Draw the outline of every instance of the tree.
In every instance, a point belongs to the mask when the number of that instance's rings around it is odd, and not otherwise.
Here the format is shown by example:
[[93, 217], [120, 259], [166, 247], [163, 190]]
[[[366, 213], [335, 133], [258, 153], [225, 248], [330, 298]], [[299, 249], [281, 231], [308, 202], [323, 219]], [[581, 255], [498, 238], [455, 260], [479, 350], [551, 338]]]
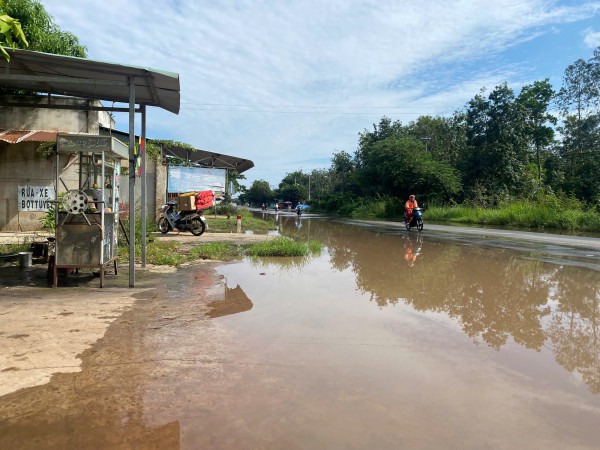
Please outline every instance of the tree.
[[462, 168], [464, 185], [471, 190], [472, 196], [478, 188], [484, 193], [491, 192], [494, 197], [510, 194], [516, 195], [522, 192], [525, 170], [528, 160], [528, 140], [525, 109], [515, 98], [513, 91], [504, 83], [493, 90], [487, 98], [481, 93], [469, 101], [465, 117], [466, 134], [468, 149]]
[[557, 95], [557, 103], [563, 115], [568, 117], [574, 110], [578, 120], [582, 120], [592, 106], [598, 107], [600, 100], [600, 91], [598, 67], [600, 63], [600, 51], [596, 48], [595, 57], [588, 61], [580, 59], [566, 68], [563, 77], [563, 84]]
[[290, 201], [294, 204], [300, 203], [306, 201], [307, 197], [308, 191], [306, 187], [300, 184], [286, 184], [279, 190], [279, 194], [282, 199], [286, 201]]
[[279, 188], [281, 189], [288, 185], [296, 185], [300, 184], [301, 185], [308, 186], [308, 181], [309, 175], [302, 172], [302, 170], [298, 170], [300, 171], [296, 171], [286, 174], [286, 175], [279, 184]]
[[553, 141], [554, 135], [554, 129], [546, 124], [556, 125], [557, 119], [548, 112], [549, 104], [553, 97], [554, 92], [548, 78], [523, 87], [517, 101], [521, 104], [525, 111], [526, 131], [528, 135], [530, 143], [535, 152], [538, 172], [538, 179], [541, 183], [541, 150], [546, 147]]
[[448, 164], [440, 162], [434, 160], [431, 154], [426, 151], [422, 142], [410, 137], [403, 137], [391, 136], [373, 144], [363, 152], [363, 159], [362, 168], [359, 175], [362, 184], [369, 186], [372, 191], [380, 195], [387, 195], [404, 199], [410, 194], [417, 193], [421, 196], [436, 201], [446, 201], [452, 196], [459, 193], [461, 187], [458, 173]]
[[456, 116], [452, 117], [441, 117], [421, 116], [417, 120], [410, 123], [405, 127], [407, 135], [411, 136], [423, 142], [427, 151], [432, 154], [433, 158], [437, 161], [444, 162], [456, 167], [459, 157], [464, 151], [465, 142], [464, 129]]
[[5, 14], [6, 15], [0, 15], [0, 51], [6, 60], [10, 61], [10, 56], [2, 46], [8, 45], [14, 48], [19, 43], [26, 47], [29, 45], [22, 30], [21, 26], [18, 20], [11, 17]]
[[248, 202], [254, 205], [259, 205], [263, 203], [268, 203], [272, 201], [274, 197], [273, 191], [271, 189], [268, 182], [264, 180], [255, 180], [250, 188], [246, 192], [243, 196], [243, 201]]
[[17, 43], [17, 47], [22, 48], [27, 46], [26, 42], [28, 41], [30, 49], [35, 51], [86, 58], [86, 47], [79, 43], [78, 38], [71, 33], [63, 31], [55, 24], [51, 15], [47, 13], [43, 5], [38, 0], [4, 0], [0, 5], [0, 12], [9, 16], [15, 19], [20, 23], [23, 33], [27, 40], [24, 42]]

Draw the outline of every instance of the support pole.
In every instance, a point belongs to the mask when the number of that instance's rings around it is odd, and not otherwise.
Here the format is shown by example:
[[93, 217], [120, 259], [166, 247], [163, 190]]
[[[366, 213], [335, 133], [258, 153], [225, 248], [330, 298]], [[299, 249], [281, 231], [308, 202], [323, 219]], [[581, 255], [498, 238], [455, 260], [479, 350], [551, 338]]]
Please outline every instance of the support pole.
[[141, 245], [141, 265], [144, 269], [146, 266], [146, 245], [147, 241], [146, 234], [146, 220], [147, 216], [146, 205], [146, 134], [146, 105], [141, 105], [141, 116], [142, 120], [141, 127], [141, 141], [140, 150], [144, 150], [141, 154], [141, 234], [142, 238]]
[[129, 165], [129, 223], [130, 221], [129, 232], [130, 237], [129, 244], [129, 287], [135, 287], [135, 175], [135, 87], [135, 78], [129, 75]]

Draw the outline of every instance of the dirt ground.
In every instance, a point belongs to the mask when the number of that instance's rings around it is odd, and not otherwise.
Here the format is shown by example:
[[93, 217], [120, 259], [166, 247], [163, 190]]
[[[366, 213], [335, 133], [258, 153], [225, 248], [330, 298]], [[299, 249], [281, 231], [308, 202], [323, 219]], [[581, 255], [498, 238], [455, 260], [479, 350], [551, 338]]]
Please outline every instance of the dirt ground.
[[[99, 280], [89, 268], [59, 280], [59, 287], [55, 289], [49, 287], [46, 264], [35, 264], [27, 269], [15, 265], [0, 267], [0, 396], [25, 388], [48, 383], [53, 374], [81, 371], [81, 355], [103, 336], [110, 325], [125, 313], [131, 311], [137, 299], [146, 299], [165, 279], [176, 268], [161, 266], [136, 267], [136, 288], [128, 287], [128, 261], [121, 261], [117, 277], [109, 270], [106, 276], [104, 289], [99, 287]], [[245, 243], [261, 241], [272, 237], [263, 235], [207, 232], [199, 238], [187, 233], [155, 234], [155, 240], [176, 240], [187, 246], [209, 242], [224, 242]], [[42, 233], [0, 233], [0, 244], [42, 241], [47, 237]], [[206, 279], [213, 280], [212, 262], [198, 262], [205, 270]], [[219, 281], [215, 278], [207, 288], [218, 287]]]

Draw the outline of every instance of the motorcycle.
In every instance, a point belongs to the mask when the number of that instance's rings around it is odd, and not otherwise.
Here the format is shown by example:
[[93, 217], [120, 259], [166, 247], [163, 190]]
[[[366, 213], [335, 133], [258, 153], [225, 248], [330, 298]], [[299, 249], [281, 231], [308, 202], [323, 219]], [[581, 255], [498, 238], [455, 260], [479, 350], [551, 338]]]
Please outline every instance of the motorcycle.
[[206, 229], [206, 220], [202, 212], [203, 211], [176, 211], [177, 201], [171, 200], [160, 208], [161, 213], [158, 222], [158, 228], [161, 233], [166, 234], [174, 229], [181, 231], [190, 231], [193, 235], [198, 236], [202, 235]]
[[417, 207], [413, 209], [412, 216], [410, 222], [406, 221], [406, 218], [405, 220], [405, 224], [407, 231], [408, 229], [409, 232], [412, 227], [416, 227], [418, 231], [421, 231], [423, 228], [422, 208]]

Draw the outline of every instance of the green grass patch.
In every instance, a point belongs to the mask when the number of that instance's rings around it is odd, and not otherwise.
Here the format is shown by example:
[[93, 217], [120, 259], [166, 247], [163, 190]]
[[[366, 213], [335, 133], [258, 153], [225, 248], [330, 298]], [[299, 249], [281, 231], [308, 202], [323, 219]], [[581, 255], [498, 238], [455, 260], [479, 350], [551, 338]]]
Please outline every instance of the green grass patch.
[[[146, 260], [148, 264], [178, 266], [186, 262], [191, 262], [201, 260], [230, 260], [246, 256], [256, 257], [281, 256], [288, 257], [297, 256], [304, 257], [320, 253], [322, 246], [319, 242], [312, 241], [308, 242], [299, 242], [288, 238], [278, 237], [260, 243], [241, 245], [231, 243], [219, 242], [206, 243], [190, 247], [184, 246], [177, 242], [166, 242], [156, 241], [148, 242], [146, 246]], [[129, 257], [129, 247], [125, 244], [119, 247], [119, 260], [127, 261]], [[141, 257], [141, 245], [137, 244], [135, 250], [136, 259], [139, 263]]]
[[[275, 229], [275, 222], [273, 218], [266, 220], [254, 217], [249, 213], [247, 214], [242, 214], [242, 232], [249, 230], [258, 234], [267, 232]], [[225, 218], [219, 217], [215, 218], [210, 216], [210, 214], [205, 215], [210, 232], [225, 232], [229, 233], [237, 231], [237, 220], [236, 215], [233, 215], [229, 218]]]
[[230, 259], [241, 255], [242, 250], [241, 247], [231, 243], [215, 242], [195, 246], [191, 249], [189, 255], [190, 260], [206, 259], [215, 260], [219, 260]]
[[[149, 264], [160, 265], [167, 265], [176, 266], [188, 260], [188, 256], [178, 250], [180, 246], [178, 243], [152, 242], [147, 245], [146, 250], [146, 259]], [[136, 258], [138, 255], [138, 247], [136, 244]], [[141, 245], [139, 248], [139, 257], [141, 257]]]
[[588, 211], [564, 206], [547, 205], [525, 202], [516, 202], [509, 205], [497, 208], [487, 208], [460, 206], [452, 207], [432, 207], [427, 209], [424, 214], [425, 220], [442, 221], [469, 224], [496, 225], [510, 227], [519, 227], [537, 229], [550, 229], [580, 231], [600, 232], [600, 214], [592, 210]]
[[278, 237], [274, 239], [250, 245], [246, 250], [245, 254], [249, 256], [304, 256], [320, 252], [322, 247], [320, 243], [314, 241], [306, 242], [300, 242], [284, 237]]

